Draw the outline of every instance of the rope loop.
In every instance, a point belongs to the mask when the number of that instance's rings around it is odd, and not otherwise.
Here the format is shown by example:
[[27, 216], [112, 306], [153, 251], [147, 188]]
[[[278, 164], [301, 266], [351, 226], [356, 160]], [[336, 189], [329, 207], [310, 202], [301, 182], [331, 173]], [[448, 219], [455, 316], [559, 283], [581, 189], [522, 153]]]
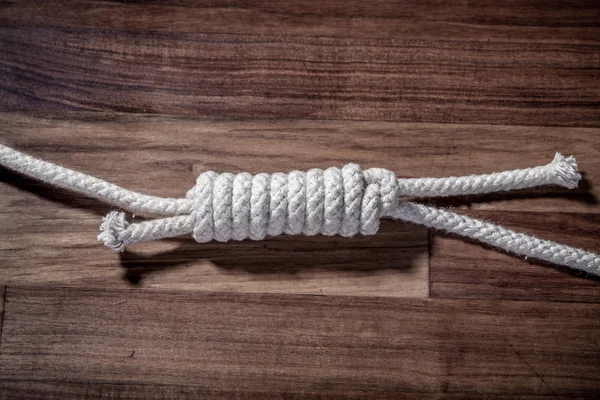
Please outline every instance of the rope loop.
[[245, 172], [235, 175], [228, 173], [218, 174], [210, 170], [200, 174], [194, 187], [188, 191], [187, 198], [193, 200], [193, 210], [191, 214], [193, 225], [192, 235], [197, 242], [240, 240], [248, 239], [261, 240], [268, 236], [276, 236], [281, 234], [330, 235], [354, 236], [358, 233], [365, 235], [374, 235], [378, 230], [380, 217], [396, 207], [398, 203], [396, 174], [386, 169], [374, 168], [363, 171], [355, 164], [348, 164], [342, 168], [312, 169], [306, 172], [294, 171], [287, 174], [280, 173], [270, 174], [262, 173], [253, 176]]

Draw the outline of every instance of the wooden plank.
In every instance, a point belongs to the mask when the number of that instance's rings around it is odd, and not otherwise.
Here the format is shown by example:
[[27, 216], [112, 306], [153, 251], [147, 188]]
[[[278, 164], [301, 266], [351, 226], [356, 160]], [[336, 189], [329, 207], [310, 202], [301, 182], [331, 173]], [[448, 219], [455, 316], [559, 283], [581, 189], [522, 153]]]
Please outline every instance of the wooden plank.
[[189, 292], [8, 287], [5, 322], [0, 363], [0, 379], [9, 380], [168, 385], [190, 385], [206, 392], [260, 393], [275, 396], [313, 394], [358, 397], [423, 392], [469, 393], [497, 395], [590, 396], [597, 394], [600, 366], [599, 358], [600, 306], [595, 304], [398, 299]]
[[[600, 280], [576, 272], [522, 259], [458, 238], [435, 233], [432, 239], [430, 271], [431, 296], [438, 298], [483, 299], [504, 299], [546, 301], [567, 301], [600, 302]], [[506, 227], [570, 245], [585, 248], [600, 254], [600, 243], [598, 239], [598, 228], [600, 224], [600, 216], [595, 214], [531, 213], [518, 213], [499, 211], [474, 211], [466, 214], [500, 223]]]
[[[0, 221], [7, 226], [0, 234], [0, 252], [2, 260], [0, 284], [50, 284], [113, 287], [128, 287], [133, 283], [141, 287], [242, 292], [262, 292], [415, 297], [428, 297], [428, 236], [425, 228], [387, 221], [377, 236], [346, 239], [339, 237], [282, 237], [259, 242], [197, 244], [191, 238], [138, 245], [121, 255], [109, 251], [96, 240], [101, 215], [109, 211], [112, 207], [5, 172], [0, 177], [6, 184], [2, 185]], [[50, 159], [131, 187], [162, 183], [162, 193], [175, 189], [172, 195], [180, 197], [193, 183], [196, 172], [209, 166], [218, 170], [241, 170], [226, 162], [236, 163], [234, 153], [272, 148], [273, 153], [264, 157], [248, 154], [247, 160], [260, 160], [253, 172], [295, 169], [291, 160], [305, 159], [304, 164], [316, 155], [290, 145], [276, 146], [274, 140], [279, 134], [268, 121], [247, 130], [237, 123], [231, 126], [240, 140], [232, 138], [230, 149], [223, 148], [214, 136], [213, 123], [205, 126], [169, 118], [88, 115], [82, 120], [80, 115], [54, 119], [12, 115], [5, 115], [11, 126], [4, 125], [7, 138], [16, 140], [15, 145], [23, 150], [50, 149]], [[126, 170], [138, 170], [137, 184], [130, 185], [115, 176]], [[152, 138], [144, 130], [161, 124], [153, 150], [144, 149]], [[323, 165], [336, 153], [334, 148], [320, 156]], [[202, 144], [201, 132], [213, 141], [215, 147]], [[202, 151], [194, 156], [194, 150], [182, 155], [189, 144]], [[165, 132], [176, 132], [184, 141], [179, 143]], [[270, 137], [252, 134], [252, 129], [267, 132]], [[286, 148], [293, 151], [288, 154], [282, 153]], [[205, 159], [200, 166], [194, 162]]]
[[[401, 177], [466, 175], [542, 165], [551, 161], [556, 151], [576, 156], [585, 178], [577, 191], [551, 187], [497, 195], [473, 196], [435, 202], [442, 206], [461, 206], [477, 209], [497, 209], [527, 211], [560, 211], [597, 213], [600, 192], [600, 149], [598, 142], [600, 128], [539, 127], [339, 121], [285, 120], [221, 120], [187, 117], [86, 113], [36, 114], [0, 113], [0, 130], [4, 143], [43, 158], [108, 180], [134, 190], [169, 197], [180, 197], [193, 185], [196, 175], [205, 170], [258, 173], [338, 166], [351, 162], [359, 163], [363, 168], [382, 167], [393, 170]], [[7, 211], [14, 217], [25, 212], [28, 219], [45, 211], [38, 208], [35, 213], [23, 208], [21, 192], [10, 192], [8, 186], [0, 199], [0, 212]], [[79, 206], [91, 207], [98, 203], [77, 199]], [[35, 183], [28, 181], [19, 185], [29, 188]], [[52, 197], [56, 200], [65, 198], [64, 192]], [[59, 217], [54, 209], [48, 216]]]
[[[197, 174], [203, 170], [269, 172], [339, 165], [354, 161], [366, 167], [382, 166], [408, 177], [481, 173], [547, 163], [557, 149], [576, 154], [591, 186], [571, 192], [558, 188], [490, 196], [455, 199], [451, 205], [524, 211], [568, 211], [598, 213], [596, 198], [600, 190], [600, 155], [596, 143], [598, 129], [482, 126], [460, 125], [311, 121], [221, 121], [182, 117], [83, 113], [37, 116], [8, 113], [0, 116], [0, 129], [5, 142], [33, 155], [100, 177], [134, 190], [170, 197], [180, 197], [191, 187]], [[189, 239], [134, 246], [121, 258], [101, 246], [95, 239], [101, 215], [111, 210], [106, 205], [3, 171], [0, 201], [0, 221], [5, 228], [0, 233], [0, 248], [3, 260], [0, 276], [1, 284], [50, 284], [124, 287], [134, 280], [144, 287], [212, 290], [424, 297], [428, 291], [427, 233], [423, 227], [384, 221], [379, 235], [348, 240], [340, 238], [277, 238], [263, 243], [219, 244], [198, 245]], [[506, 146], [507, 138], [523, 145], [516, 149]], [[545, 215], [537, 214], [541, 224], [546, 221]], [[535, 138], [544, 133], [544, 142]]]
[[0, 235], [2, 262], [0, 282], [7, 284], [70, 285], [91, 287], [127, 287], [133, 285], [148, 288], [250, 292], [326, 294], [366, 296], [428, 297], [428, 237], [425, 229], [390, 222], [384, 225], [379, 235], [348, 240], [341, 237], [283, 237], [270, 239], [260, 242], [248, 241], [223, 244], [216, 242], [200, 245], [189, 238], [138, 245], [122, 254], [113, 253], [96, 240], [99, 221], [98, 217], [82, 219], [39, 219], [28, 222], [26, 226], [19, 224]]
[[600, 31], [594, 22], [598, 7], [581, 1], [560, 10], [542, 2], [504, 6], [489, 0], [475, 6], [455, 7], [451, 4], [437, 4], [431, 13], [431, 2], [371, 5], [334, 1], [327, 7], [306, 2], [287, 6], [267, 1], [254, 7], [232, 1], [226, 7], [147, 5], [69, 2], [61, 6], [13, 2], [1, 9], [0, 45], [3, 51], [0, 73], [1, 110], [43, 111], [70, 110], [124, 111], [229, 117], [292, 118], [580, 126], [599, 126], [597, 69], [600, 65]]
[[2, 333], [4, 318], [4, 302], [6, 294], [6, 288], [7, 287], [4, 286], [0, 287], [0, 292], [2, 296], [0, 299], [0, 347], [1, 349], [2, 339]]
[[0, 9], [0, 24], [11, 26], [38, 26], [85, 27], [126, 31], [194, 33], [237, 33], [241, 34], [331, 36], [345, 38], [401, 37], [406, 39], [443, 38], [455, 40], [497, 40], [531, 42], [599, 42], [597, 19], [600, 9], [597, 3], [583, 0], [571, 1], [558, 5], [534, 0], [508, 1], [481, 0], [476, 3], [451, 3], [434, 0], [424, 0], [419, 2], [374, 0], [368, 3], [358, 0], [317, 2], [313, 1], [280, 2], [271, 0], [246, 2], [234, 1], [206, 3], [193, 0], [161, 1], [111, 2], [76, 0], [56, 0], [51, 4], [41, 1], [14, 0]]
[[[228, 400], [233, 398], [241, 400], [285, 399], [294, 400], [323, 399], [321, 393], [305, 391], [300, 393], [276, 393], [264, 391], [248, 391], [232, 389], [214, 390], [196, 386], [174, 385], [122, 384], [87, 382], [41, 381], [0, 381], [0, 399], [24, 399], [62, 400], [66, 398], [91, 399], [123, 398], [128, 399], [178, 399], [182, 397], [196, 399], [219, 399]], [[396, 399], [421, 400], [425, 399], [446, 400], [466, 400], [470, 399], [487, 400], [565, 400], [574, 398], [550, 395], [546, 396], [537, 396], [477, 395], [465, 393], [403, 393], [393, 390], [386, 393], [377, 391], [377, 399]], [[363, 395], [352, 393], [328, 393], [326, 398], [330, 400], [353, 399], [364, 399]], [[581, 400], [585, 397], [577, 397]]]

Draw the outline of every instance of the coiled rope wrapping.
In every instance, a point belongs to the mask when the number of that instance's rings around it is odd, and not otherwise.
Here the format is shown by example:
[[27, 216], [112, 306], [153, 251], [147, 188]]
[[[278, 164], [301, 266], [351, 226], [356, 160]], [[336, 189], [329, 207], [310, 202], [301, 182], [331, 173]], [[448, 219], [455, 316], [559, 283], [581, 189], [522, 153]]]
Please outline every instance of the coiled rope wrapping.
[[198, 178], [196, 184], [188, 193], [187, 198], [193, 199], [194, 207], [190, 216], [193, 226], [192, 235], [198, 242], [240, 240], [248, 239], [261, 240], [268, 236], [276, 236], [281, 234], [330, 235], [339, 234], [348, 238], [357, 234], [371, 235], [376, 233], [379, 227], [379, 220], [383, 212], [392, 210], [398, 203], [396, 176], [390, 171], [379, 169], [371, 169], [363, 172], [357, 164], [348, 164], [344, 168], [312, 169], [307, 172], [295, 171], [285, 174], [280, 173], [251, 175], [245, 172], [235, 175], [227, 173], [219, 175], [211, 171], [202, 173]]
[[342, 168], [312, 169], [307, 172], [293, 171], [287, 174], [220, 174], [210, 171], [202, 173], [183, 199], [154, 197], [130, 191], [100, 179], [31, 157], [6, 146], [0, 145], [0, 165], [24, 174], [102, 200], [131, 212], [167, 215], [171, 217], [128, 224], [123, 212], [113, 211], [103, 218], [98, 239], [115, 251], [122, 251], [128, 244], [190, 234], [199, 242], [253, 239], [258, 240], [282, 234], [331, 235], [353, 236], [357, 234], [372, 235], [378, 231], [380, 218], [390, 217], [465, 236], [514, 253], [581, 270], [594, 275], [600, 275], [600, 255], [519, 233], [490, 223], [425, 205], [400, 200], [401, 197], [424, 197], [478, 194], [519, 189], [551, 184], [575, 189], [580, 178], [575, 159], [557, 153], [550, 165], [483, 175], [441, 178], [397, 179], [393, 172], [382, 168], [361, 169], [357, 164], [349, 164]]

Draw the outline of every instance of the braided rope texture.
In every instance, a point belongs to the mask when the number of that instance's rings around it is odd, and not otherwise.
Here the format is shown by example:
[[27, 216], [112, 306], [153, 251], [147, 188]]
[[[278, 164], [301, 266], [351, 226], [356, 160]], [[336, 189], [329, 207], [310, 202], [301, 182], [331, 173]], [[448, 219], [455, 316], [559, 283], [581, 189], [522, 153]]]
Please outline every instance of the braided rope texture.
[[581, 177], [578, 171], [576, 159], [572, 156], [566, 157], [557, 152], [552, 162], [547, 165], [530, 168], [500, 172], [483, 175], [474, 175], [457, 177], [437, 178], [419, 178], [398, 180], [399, 191], [403, 196], [422, 197], [433, 197], [491, 193], [501, 191], [521, 189], [551, 184], [562, 186], [571, 189], [576, 188]]
[[193, 236], [198, 242], [240, 240], [248, 239], [261, 240], [268, 236], [276, 236], [284, 233], [290, 235], [304, 234], [310, 236], [320, 234], [350, 237], [357, 234], [372, 235], [378, 231], [380, 217], [398, 205], [397, 182], [395, 174], [389, 170], [374, 168], [363, 172], [357, 164], [349, 164], [342, 168], [312, 169], [307, 172], [293, 171], [287, 174], [280, 173], [251, 175], [245, 172], [235, 175], [229, 173], [219, 174], [212, 171], [204, 172], [198, 177], [196, 185], [187, 193], [187, 198], [194, 200], [194, 210], [191, 214], [193, 222]]
[[184, 199], [166, 198], [151, 196], [125, 189], [104, 180], [45, 161], [37, 159], [17, 151], [7, 146], [0, 145], [0, 164], [6, 167], [26, 175], [62, 188], [68, 189], [85, 195], [134, 212], [141, 213], [168, 215], [185, 214], [191, 212], [192, 205]]
[[398, 207], [392, 211], [390, 217], [424, 225], [435, 229], [474, 239], [500, 249], [519, 255], [545, 261], [554, 264], [567, 266], [594, 275], [600, 275], [600, 255], [581, 249], [538, 238], [524, 234], [484, 221], [433, 207], [407, 202], [401, 202]]
[[363, 171], [355, 164], [349, 164], [342, 168], [312, 169], [307, 172], [293, 171], [287, 174], [220, 174], [210, 171], [202, 173], [185, 198], [163, 198], [134, 192], [97, 178], [29, 156], [0, 144], [0, 165], [34, 178], [99, 199], [135, 213], [163, 214], [169, 217], [128, 224], [122, 211], [111, 211], [103, 220], [98, 237], [108, 247], [121, 252], [128, 244], [190, 234], [199, 242], [253, 239], [257, 240], [282, 234], [331, 235], [353, 236], [357, 234], [372, 235], [378, 232], [380, 217], [388, 217], [406, 221], [472, 238], [513, 253], [571, 267], [595, 275], [600, 275], [600, 256], [594, 253], [515, 232], [499, 226], [445, 210], [406, 201], [400, 201], [400, 197], [421, 197], [478, 194], [555, 184], [569, 188], [576, 187], [581, 177], [575, 159], [557, 154], [551, 163], [538, 167], [480, 175], [440, 178], [397, 179], [394, 173], [386, 169], [374, 168]]

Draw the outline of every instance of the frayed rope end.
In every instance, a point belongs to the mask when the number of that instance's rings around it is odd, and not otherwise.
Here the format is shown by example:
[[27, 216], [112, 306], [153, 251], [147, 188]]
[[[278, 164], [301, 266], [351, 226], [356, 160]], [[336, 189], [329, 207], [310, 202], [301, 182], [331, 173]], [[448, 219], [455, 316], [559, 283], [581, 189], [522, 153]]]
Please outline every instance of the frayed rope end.
[[103, 241], [105, 246], [112, 249], [117, 252], [121, 252], [124, 250], [127, 243], [124, 238], [124, 234], [129, 223], [125, 219], [125, 212], [113, 211], [104, 216], [100, 228], [100, 233], [97, 237], [98, 241]]
[[580, 179], [581, 179], [581, 175], [578, 170], [577, 160], [573, 156], [565, 157], [557, 152], [551, 164], [553, 166], [555, 173], [554, 177], [555, 179], [555, 183], [566, 188], [573, 189], [577, 187]]

